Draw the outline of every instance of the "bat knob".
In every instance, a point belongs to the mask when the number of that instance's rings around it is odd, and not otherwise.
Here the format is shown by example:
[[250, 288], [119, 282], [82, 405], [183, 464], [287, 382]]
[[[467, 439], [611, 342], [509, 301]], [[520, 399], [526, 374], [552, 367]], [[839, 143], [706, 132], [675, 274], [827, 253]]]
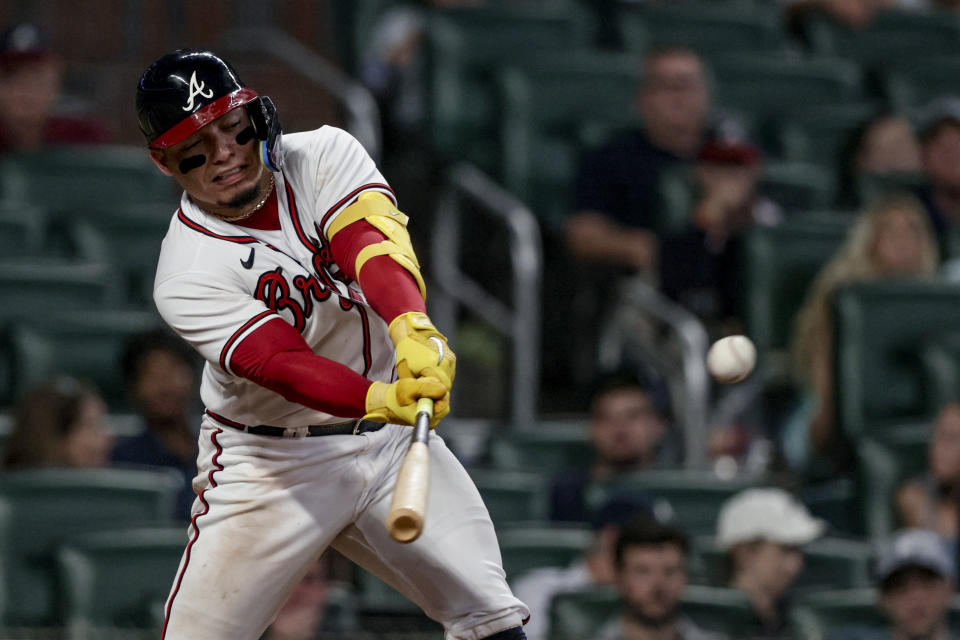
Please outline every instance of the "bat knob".
[[410, 543], [417, 539], [422, 531], [424, 522], [423, 516], [413, 509], [405, 508], [398, 508], [390, 513], [386, 524], [392, 538], [397, 541], [403, 543]]

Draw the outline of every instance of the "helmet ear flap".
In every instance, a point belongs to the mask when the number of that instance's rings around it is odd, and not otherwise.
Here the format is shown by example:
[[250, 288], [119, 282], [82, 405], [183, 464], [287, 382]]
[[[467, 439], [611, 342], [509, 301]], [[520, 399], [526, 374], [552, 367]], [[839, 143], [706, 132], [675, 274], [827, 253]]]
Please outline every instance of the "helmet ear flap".
[[256, 137], [260, 141], [260, 157], [263, 164], [271, 171], [275, 172], [279, 171], [282, 165], [282, 128], [278, 117], [276, 108], [272, 100], [266, 96], [260, 96], [246, 104], [247, 111], [254, 129]]

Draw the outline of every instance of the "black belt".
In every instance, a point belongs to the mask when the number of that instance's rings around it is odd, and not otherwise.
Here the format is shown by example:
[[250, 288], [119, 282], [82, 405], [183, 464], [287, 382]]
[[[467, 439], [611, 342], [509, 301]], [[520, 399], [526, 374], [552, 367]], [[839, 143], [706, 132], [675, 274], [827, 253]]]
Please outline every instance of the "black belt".
[[245, 425], [225, 418], [208, 410], [206, 413], [219, 422], [227, 426], [256, 435], [290, 438], [336, 435], [358, 435], [362, 433], [374, 432], [382, 428], [386, 423], [358, 419], [346, 422], [327, 425], [311, 425], [303, 427], [282, 427], [266, 425]]

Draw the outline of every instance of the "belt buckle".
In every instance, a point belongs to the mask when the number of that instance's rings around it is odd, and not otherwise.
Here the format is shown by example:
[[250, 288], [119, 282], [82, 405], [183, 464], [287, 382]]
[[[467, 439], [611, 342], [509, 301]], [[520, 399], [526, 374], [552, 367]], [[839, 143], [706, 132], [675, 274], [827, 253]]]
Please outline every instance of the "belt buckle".
[[302, 426], [304, 427], [287, 428], [284, 432], [283, 437], [288, 438], [299, 438], [306, 437], [309, 432], [309, 426]]

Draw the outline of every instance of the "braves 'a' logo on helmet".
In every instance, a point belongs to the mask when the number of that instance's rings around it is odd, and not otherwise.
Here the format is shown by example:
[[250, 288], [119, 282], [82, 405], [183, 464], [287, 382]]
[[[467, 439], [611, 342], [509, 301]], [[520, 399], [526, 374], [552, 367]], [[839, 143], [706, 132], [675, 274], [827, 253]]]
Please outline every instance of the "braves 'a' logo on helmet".
[[181, 109], [184, 111], [193, 111], [195, 107], [194, 102], [197, 96], [200, 96], [206, 98], [210, 98], [214, 95], [212, 89], [205, 90], [205, 84], [202, 80], [198, 83], [196, 76], [196, 71], [194, 70], [190, 78], [188, 90], [189, 92], [187, 104]]

